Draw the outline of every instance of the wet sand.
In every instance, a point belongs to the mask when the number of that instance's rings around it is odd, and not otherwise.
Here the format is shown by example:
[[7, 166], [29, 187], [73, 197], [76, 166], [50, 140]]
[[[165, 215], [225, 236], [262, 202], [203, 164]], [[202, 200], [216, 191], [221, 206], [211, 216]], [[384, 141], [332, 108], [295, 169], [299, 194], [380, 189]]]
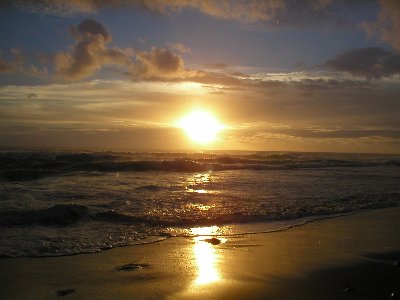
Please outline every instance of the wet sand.
[[203, 241], [208, 237], [190, 238], [171, 238], [158, 243], [114, 249], [100, 253], [56, 258], [10, 258], [0, 259], [0, 299], [329, 299], [399, 299], [400, 285], [400, 208], [388, 208], [341, 217], [321, 220], [280, 232], [229, 237], [219, 243], [214, 240]]

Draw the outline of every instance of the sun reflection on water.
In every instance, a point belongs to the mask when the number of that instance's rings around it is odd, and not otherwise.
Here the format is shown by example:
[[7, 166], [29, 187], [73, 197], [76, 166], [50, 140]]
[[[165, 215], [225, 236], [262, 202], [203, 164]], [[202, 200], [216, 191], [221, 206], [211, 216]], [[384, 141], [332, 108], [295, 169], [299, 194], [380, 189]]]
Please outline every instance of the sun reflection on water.
[[[219, 256], [218, 251], [215, 246], [210, 243], [206, 242], [205, 240], [210, 238], [218, 232], [219, 228], [218, 226], [211, 226], [209, 227], [200, 227], [191, 229], [191, 233], [195, 235], [194, 240], [193, 252], [195, 257], [198, 274], [196, 279], [194, 282], [195, 285], [199, 286], [215, 282], [221, 279], [221, 276], [219, 270]], [[223, 240], [220, 242], [224, 242], [227, 240]]]
[[208, 193], [208, 191], [204, 189], [196, 189], [198, 190], [192, 189], [187, 189], [187, 191], [191, 193], [204, 194]]
[[207, 183], [208, 185], [211, 181], [211, 178], [210, 173], [199, 173], [194, 175], [187, 178], [186, 183], [186, 190], [190, 193], [202, 194], [206, 194], [210, 193], [210, 192], [207, 187]]

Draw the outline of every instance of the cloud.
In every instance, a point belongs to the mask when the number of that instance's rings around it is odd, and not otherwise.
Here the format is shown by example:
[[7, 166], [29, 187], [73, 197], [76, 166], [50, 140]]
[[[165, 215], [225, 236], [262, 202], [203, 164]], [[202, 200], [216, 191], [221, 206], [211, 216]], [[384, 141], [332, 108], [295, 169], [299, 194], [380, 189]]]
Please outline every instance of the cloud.
[[183, 80], [186, 76], [186, 71], [184, 67], [184, 63], [182, 57], [173, 53], [169, 50], [164, 48], [152, 48], [149, 52], [143, 51], [135, 51], [136, 61], [132, 66], [130, 74], [132, 79], [137, 80], [148, 80], [153, 81], [162, 80]]
[[37, 94], [35, 93], [29, 93], [27, 96], [28, 99], [33, 99], [37, 98]]
[[21, 72], [26, 75], [39, 78], [48, 78], [48, 71], [46, 67], [39, 67], [35, 65], [30, 65], [29, 67], [25, 67]]
[[250, 1], [238, 0], [223, 0], [219, 1], [211, 0], [129, 0], [75, 0], [71, 1], [65, 0], [22, 0], [14, 2], [8, 0], [8, 2], [21, 9], [36, 13], [54, 14], [61, 16], [66, 16], [78, 14], [92, 14], [104, 9], [113, 8], [126, 8], [130, 7], [138, 9], [143, 9], [152, 12], [162, 14], [168, 14], [178, 12], [187, 9], [196, 10], [202, 13], [216, 18], [239, 21], [247, 23], [264, 22], [275, 24], [277, 23], [285, 25], [300, 25], [333, 22], [339, 24], [343, 24], [344, 20], [352, 20], [351, 14], [357, 10], [352, 7], [358, 5], [352, 1], [336, 0], [337, 1], [328, 0], [254, 0]]
[[[96, 131], [92, 141], [87, 141], [83, 137], [77, 144], [84, 142], [96, 144], [96, 139], [102, 140], [107, 131], [153, 126], [158, 128], [171, 126], [171, 120], [175, 120], [198, 104], [216, 113], [224, 124], [232, 127], [224, 136], [230, 135], [226, 147], [237, 141], [248, 140], [249, 146], [270, 147], [285, 149], [332, 151], [338, 150], [383, 151], [399, 152], [399, 146], [381, 146], [386, 148], [372, 148], [368, 146], [353, 147], [350, 143], [361, 143], [361, 139], [380, 138], [387, 143], [394, 140], [399, 140], [400, 122], [398, 117], [400, 90], [397, 80], [383, 80], [371, 82], [364, 80], [350, 80], [336, 81], [324, 79], [285, 81], [276, 81], [238, 80], [235, 85], [220, 74], [206, 73], [199, 80], [224, 83], [227, 85], [215, 85], [203, 87], [199, 84], [190, 84], [154, 82], [143, 82], [126, 80], [89, 80], [85, 81], [32, 86], [0, 86], [0, 123], [6, 131], [15, 133], [11, 126], [18, 126], [22, 132], [24, 126], [34, 126], [38, 128], [25, 134], [34, 142], [37, 135], [48, 129], [60, 130], [51, 137], [63, 144], [67, 135], [76, 132]], [[210, 88], [225, 92], [208, 94]], [[312, 91], [312, 96], [302, 93], [303, 89]], [[39, 95], [36, 99], [26, 97], [31, 93]], [[109, 140], [103, 145], [113, 145], [114, 140]], [[318, 148], [319, 143], [327, 143], [325, 147]], [[141, 141], [135, 138], [133, 146]], [[122, 138], [116, 142], [123, 145]], [[232, 144], [233, 149], [241, 144]], [[343, 149], [338, 146], [343, 142]], [[364, 85], [359, 88], [358, 83]]]
[[[173, 52], [173, 48], [182, 54], [191, 50], [181, 43], [167, 44], [170, 48], [152, 48], [148, 51], [141, 51], [130, 48], [122, 49], [108, 47], [113, 38], [104, 25], [94, 20], [86, 19], [80, 25], [70, 27], [70, 32], [75, 42], [71, 47], [71, 51], [64, 51], [53, 54], [35, 54], [36, 60], [43, 65], [54, 64], [54, 71], [52, 75], [54, 79], [74, 81], [83, 79], [94, 75], [101, 70], [104, 66], [115, 65], [121, 68], [116, 70], [118, 73], [127, 75], [132, 81], [168, 81], [172, 82], [187, 81], [218, 84], [241, 84], [239, 80], [232, 75], [226, 75], [196, 70], [186, 69], [181, 55]], [[48, 78], [47, 68], [34, 65], [24, 66], [25, 57], [20, 49], [12, 49], [13, 61], [9, 63], [0, 61], [0, 72], [8, 72], [17, 71], [27, 75]]]
[[2, 60], [0, 60], [0, 73], [4, 73], [11, 72], [15, 71], [15, 67], [8, 63]]
[[201, 71], [197, 71], [194, 75], [189, 78], [186, 80], [190, 81], [207, 85], [214, 85], [233, 86], [244, 87], [246, 83], [242, 80], [233, 76], [220, 73], [212, 72]]
[[167, 46], [171, 49], [175, 50], [181, 53], [192, 53], [191, 48], [181, 43], [167, 43]]
[[[125, 71], [123, 72], [133, 80], [146, 81], [176, 81], [185, 80], [198, 72], [186, 70], [181, 56], [172, 52], [171, 49], [154, 47], [149, 51], [141, 51], [130, 48], [125, 49], [111, 48], [107, 45], [112, 41], [112, 36], [103, 25], [91, 19], [87, 19], [77, 26], [73, 26], [70, 30], [72, 35], [76, 42], [71, 52], [59, 52], [54, 56], [55, 72], [55, 77], [60, 79], [69, 80], [78, 80], [89, 77], [95, 74], [103, 67], [107, 65], [116, 65], [122, 67]], [[174, 48], [181, 52], [189, 51], [189, 48], [179, 43], [174, 44], [169, 44], [170, 48]]]
[[374, 78], [376, 79], [393, 75], [400, 74], [400, 55], [391, 52], [379, 47], [371, 47], [367, 48], [359, 48], [347, 50], [343, 53], [336, 56], [336, 57], [325, 62], [322, 66], [334, 71], [345, 72], [355, 76], [364, 77], [370, 79]]
[[285, 5], [284, 1], [280, 0], [269, 0], [271, 1], [256, 0], [247, 2], [245, 1], [217, 1], [209, 0], [207, 1], [187, 1], [187, 6], [192, 7], [208, 15], [220, 18], [227, 19], [241, 20], [247, 22], [264, 21], [269, 20], [275, 16], [277, 10], [282, 9]]
[[111, 36], [103, 25], [91, 19], [87, 19], [77, 26], [76, 27], [72, 27], [71, 30], [76, 39], [78, 40], [82, 38], [84, 39], [89, 38], [98, 34], [102, 36], [106, 42], [108, 42], [112, 40]]
[[81, 0], [20, 0], [18, 1], [7, 1], [11, 4], [21, 9], [36, 13], [54, 14], [62, 16], [67, 15], [95, 13], [100, 10], [110, 8], [122, 8], [133, 7], [163, 14], [180, 11], [187, 8], [191, 9], [195, 9], [205, 14], [220, 18], [242, 20], [252, 22], [262, 20], [269, 20], [274, 16], [277, 9], [283, 8], [285, 4], [285, 0], [255, 0], [247, 2], [246, 1], [226, 0], [221, 1], [207, 0], [171, 0], [167, 1], [161, 0]]
[[202, 65], [207, 69], [218, 70], [225, 70], [229, 68], [230, 66], [228, 64], [222, 63], [212, 63], [208, 64], [206, 64]]
[[7, 62], [0, 59], [0, 73], [5, 73], [18, 72], [25, 75], [41, 78], [45, 78], [48, 75], [46, 67], [39, 67], [32, 64], [28, 66], [25, 65], [26, 58], [24, 54], [21, 49], [15, 48], [10, 49], [10, 53], [13, 58], [11, 61]]
[[130, 56], [129, 50], [124, 50], [116, 48], [110, 48], [106, 45], [112, 40], [111, 36], [103, 25], [93, 20], [89, 19], [76, 26], [71, 27], [71, 33], [76, 42], [72, 52], [60, 52], [56, 54], [54, 59], [55, 67], [55, 74], [57, 78], [72, 80], [78, 80], [93, 75], [105, 65], [116, 65], [125, 66], [130, 64], [129, 56]]
[[395, 138], [400, 139], [400, 130], [392, 129], [322, 129], [317, 129], [291, 128], [286, 129], [270, 129], [269, 132], [274, 133], [283, 134], [295, 137], [308, 138], [314, 138], [323, 139], [327, 138], [336, 139], [340, 138], [343, 139], [349, 139], [371, 137], [380, 137]]
[[395, 50], [400, 51], [400, 1], [396, 0], [381, 0], [379, 1], [381, 9], [378, 16], [378, 20], [371, 22], [365, 22], [361, 25], [367, 32], [369, 34], [373, 36], [377, 36], [380, 40], [391, 45]]
[[24, 59], [24, 55], [23, 55], [21, 50], [17, 48], [13, 48], [9, 51], [13, 59], [10, 62], [0, 59], [0, 73], [5, 73], [14, 72], [22, 68], [23, 63]]
[[[65, 16], [79, 14], [84, 14], [93, 13], [97, 8], [96, 0], [56, 0], [5, 0], [5, 3], [2, 5], [12, 5], [20, 9], [34, 13], [47, 14], [57, 15], [61, 16]], [[113, 1], [98, 1], [105, 4]]]
[[306, 78], [298, 81], [292, 81], [289, 85], [295, 86], [299, 89], [303, 91], [311, 93], [322, 92], [335, 92], [335, 90], [339, 90], [344, 91], [348, 90], [359, 91], [365, 91], [373, 87], [372, 83], [364, 81], [351, 80], [345, 79], [347, 80], [325, 79], [312, 79]]
[[93, 14], [105, 9], [122, 9], [131, 8], [144, 10], [159, 14], [167, 14], [178, 13], [184, 10], [194, 10], [206, 15], [216, 18], [228, 20], [233, 20], [249, 24], [259, 23], [263, 26], [311, 26], [323, 24], [333, 24], [342, 26], [347, 24], [356, 25], [356, 16], [368, 1], [326, 0], [253, 0], [249, 1], [241, 0], [167, 0], [50, 0], [4, 0], [7, 4], [32, 13], [51, 14], [61, 16], [68, 16], [80, 14]]

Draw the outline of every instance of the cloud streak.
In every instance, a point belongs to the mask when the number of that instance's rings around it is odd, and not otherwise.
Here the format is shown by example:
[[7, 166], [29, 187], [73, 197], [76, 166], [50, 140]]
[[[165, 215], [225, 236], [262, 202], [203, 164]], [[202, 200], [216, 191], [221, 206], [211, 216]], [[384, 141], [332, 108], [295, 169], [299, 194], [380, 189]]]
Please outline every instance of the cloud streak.
[[38, 0], [10, 1], [7, 2], [21, 9], [35, 13], [53, 14], [61, 16], [65, 16], [79, 14], [92, 14], [105, 9], [114, 8], [128, 8], [141, 9], [160, 14], [167, 14], [178, 13], [184, 10], [195, 10], [206, 15], [221, 19], [232, 20], [248, 23], [267, 23], [276, 24], [276, 21], [282, 25], [305, 25], [327, 23], [343, 24], [343, 22], [351, 22], [352, 17], [351, 12], [356, 11], [357, 4], [350, 1], [338, 0], [334, 1], [330, 0], [254, 0], [250, 1], [240, 0], [222, 0], [218, 1], [212, 0], [129, 0]]
[[170, 0], [168, 1], [160, 0], [76, 0], [72, 1], [68, 0], [23, 0], [18, 1], [7, 1], [19, 8], [35, 13], [40, 13], [60, 15], [72, 15], [81, 13], [86, 14], [94, 13], [100, 10], [110, 8], [130, 8], [143, 9], [154, 12], [165, 14], [174, 12], [178, 12], [184, 9], [194, 9], [211, 16], [219, 18], [242, 20], [252, 22], [262, 20], [268, 20], [272, 18], [277, 10], [282, 8], [286, 5], [284, 0], [258, 0], [248, 1], [224, 0], [220, 1], [208, 0]]
[[384, 77], [388, 77], [396, 74], [400, 74], [400, 55], [391, 52], [379, 47], [371, 47], [367, 48], [360, 48], [348, 50], [325, 62], [322, 66], [334, 71], [345, 72], [355, 76], [364, 77], [370, 79], [378, 79]]
[[[34, 140], [39, 136], [52, 138], [63, 146], [65, 136], [70, 134], [80, 138], [77, 144], [86, 146], [85, 134], [91, 134], [92, 141], [98, 140], [107, 141], [108, 145], [123, 144], [124, 138], [128, 138], [133, 148], [136, 143], [143, 145], [142, 138], [146, 128], [152, 127], [162, 142], [162, 128], [172, 128], [174, 121], [198, 104], [217, 113], [223, 123], [233, 127], [223, 136], [236, 147], [249, 145], [240, 143], [246, 141], [260, 147], [290, 147], [300, 150], [350, 150], [350, 143], [358, 143], [359, 150], [382, 151], [382, 148], [362, 148], [361, 143], [367, 140], [378, 140], [385, 145], [387, 151], [398, 151], [399, 147], [386, 144], [400, 140], [400, 122], [398, 117], [400, 89], [396, 83], [391, 81], [377, 81], [372, 85], [367, 81], [346, 81], [314, 80], [283, 81], [280, 86], [258, 87], [251, 85], [238, 87], [234, 89], [224, 89], [225, 94], [207, 94], [208, 87], [192, 84], [189, 89], [185, 84], [176, 83], [134, 82], [130, 80], [92, 80], [42, 86], [9, 86], [0, 88], [0, 125], [4, 131], [21, 134], [18, 139], [22, 143], [24, 139]], [[118, 132], [136, 130], [135, 136], [128, 135], [110, 140], [112, 132]], [[358, 82], [370, 89], [364, 90], [358, 86]], [[344, 149], [338, 148], [341, 142], [345, 144]], [[154, 145], [150, 139], [148, 145]], [[304, 89], [307, 93], [298, 92]]]

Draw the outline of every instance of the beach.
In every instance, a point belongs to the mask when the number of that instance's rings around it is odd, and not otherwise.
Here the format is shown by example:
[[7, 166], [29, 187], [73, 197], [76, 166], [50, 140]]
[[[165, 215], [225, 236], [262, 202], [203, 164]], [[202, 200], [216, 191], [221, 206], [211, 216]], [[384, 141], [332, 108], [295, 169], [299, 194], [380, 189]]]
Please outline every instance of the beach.
[[112, 249], [98, 253], [46, 258], [4, 258], [0, 260], [1, 299], [219, 299], [397, 299], [400, 287], [400, 241], [399, 237], [400, 219], [400, 208], [386, 208], [319, 220], [277, 232], [220, 237], [216, 240], [206, 236], [190, 237], [172, 237], [160, 242]]
[[0, 0], [0, 300], [25, 299], [163, 299], [181, 300], [204, 299], [337, 300], [400, 300], [400, 0], [339, 1], [325, 0], [193, 0], [189, 1], [133, 0]]

